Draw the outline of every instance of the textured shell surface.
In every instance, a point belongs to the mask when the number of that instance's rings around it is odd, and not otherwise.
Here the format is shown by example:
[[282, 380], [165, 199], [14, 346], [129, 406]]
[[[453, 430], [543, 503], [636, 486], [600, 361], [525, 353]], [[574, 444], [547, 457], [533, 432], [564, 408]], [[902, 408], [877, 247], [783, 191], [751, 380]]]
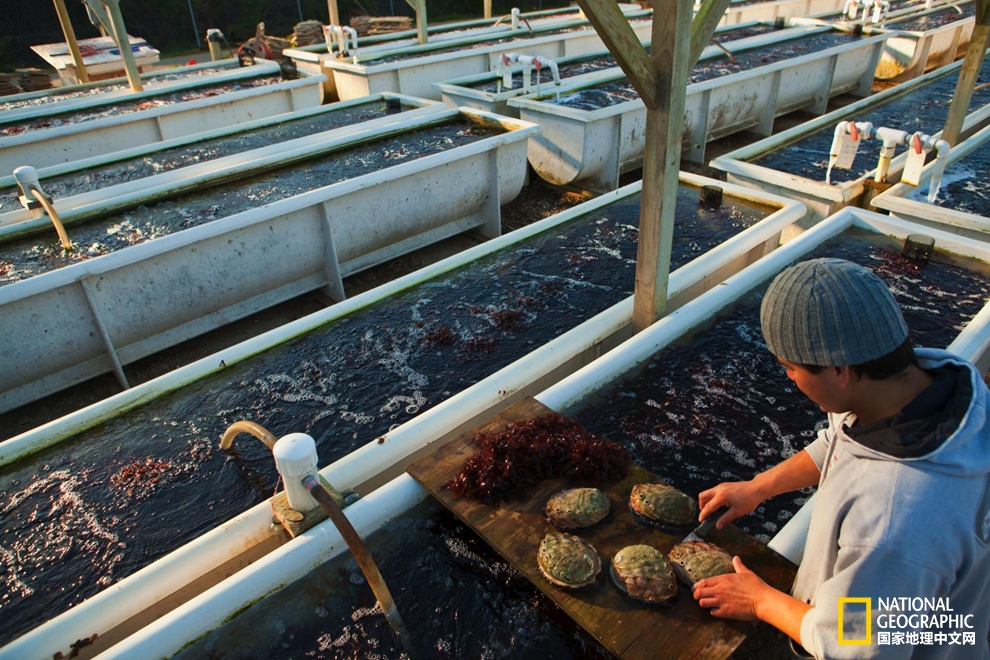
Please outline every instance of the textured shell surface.
[[664, 483], [652, 483], [650, 484], [639, 484], [633, 487], [630, 497], [630, 506], [633, 511], [652, 521], [675, 526], [687, 526], [695, 523], [698, 515], [698, 509], [695, 500], [682, 492]]
[[668, 556], [670, 562], [678, 578], [691, 587], [697, 582], [706, 578], [734, 572], [732, 565], [732, 556], [720, 547], [704, 541], [687, 541], [674, 546]]
[[549, 581], [558, 586], [568, 588], [579, 588], [594, 584], [601, 570], [601, 558], [593, 546], [576, 536], [564, 533], [551, 533], [546, 535], [540, 544], [537, 557], [540, 570]]
[[677, 582], [672, 568], [665, 555], [655, 548], [647, 545], [632, 545], [621, 549], [613, 558], [610, 573], [613, 580], [620, 589], [633, 599], [652, 604], [666, 603], [677, 594]]
[[611, 509], [611, 503], [608, 497], [600, 490], [596, 488], [574, 488], [561, 491], [553, 495], [548, 501], [545, 508], [545, 513], [548, 521], [559, 529], [564, 531], [585, 528], [595, 525], [607, 517]]

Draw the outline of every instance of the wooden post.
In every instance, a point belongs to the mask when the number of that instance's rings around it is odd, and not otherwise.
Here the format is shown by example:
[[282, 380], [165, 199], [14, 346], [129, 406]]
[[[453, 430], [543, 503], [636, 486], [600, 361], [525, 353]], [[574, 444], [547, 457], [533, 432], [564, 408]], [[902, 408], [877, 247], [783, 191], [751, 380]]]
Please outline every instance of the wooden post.
[[484, 18], [488, 19], [492, 18], [492, 0], [484, 0]]
[[731, 0], [706, 0], [702, 5], [692, 23], [691, 32], [689, 63], [688, 70], [690, 71], [697, 63], [703, 51], [710, 41], [713, 33], [721, 19]]
[[688, 73], [709, 40], [729, 0], [707, 0], [692, 26], [693, 0], [660, 0], [654, 4], [651, 53], [647, 55], [631, 27], [614, 2], [607, 0], [577, 0], [580, 6], [634, 86], [647, 107], [640, 224], [633, 317], [633, 333], [646, 328], [664, 315], [667, 296], [671, 248], [675, 215]]
[[135, 92], [142, 92], [143, 88], [140, 77], [120, 10], [118, 0], [102, 0], [108, 9], [113, 34], [125, 66], [127, 76], [131, 90]]
[[75, 66], [78, 80], [82, 83], [89, 83], [89, 78], [78, 45], [72, 24], [63, 0], [54, 0], [55, 6], [61, 26]]
[[327, 0], [329, 16], [330, 25], [341, 25], [340, 22], [337, 4], [337, 0]]
[[973, 91], [981, 69], [987, 47], [990, 43], [990, 0], [977, 0], [977, 18], [962, 66], [941, 137], [954, 147], [958, 143]]
[[416, 0], [414, 7], [416, 15], [416, 20], [418, 37], [418, 41], [420, 44], [424, 44], [428, 43], [428, 22], [427, 15], [426, 0]]

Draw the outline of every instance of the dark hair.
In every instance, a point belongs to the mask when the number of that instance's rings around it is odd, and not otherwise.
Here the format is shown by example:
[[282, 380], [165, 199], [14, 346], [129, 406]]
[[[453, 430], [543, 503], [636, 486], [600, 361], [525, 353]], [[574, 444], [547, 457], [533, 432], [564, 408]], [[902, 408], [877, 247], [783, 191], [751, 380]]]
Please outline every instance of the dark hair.
[[[885, 380], [897, 375], [910, 366], [916, 366], [918, 363], [914, 352], [914, 348], [910, 338], [906, 338], [904, 342], [888, 354], [864, 363], [849, 366], [858, 377], [864, 377], [874, 380]], [[806, 365], [802, 364], [801, 367], [813, 374], [821, 373], [826, 367], [815, 365]]]

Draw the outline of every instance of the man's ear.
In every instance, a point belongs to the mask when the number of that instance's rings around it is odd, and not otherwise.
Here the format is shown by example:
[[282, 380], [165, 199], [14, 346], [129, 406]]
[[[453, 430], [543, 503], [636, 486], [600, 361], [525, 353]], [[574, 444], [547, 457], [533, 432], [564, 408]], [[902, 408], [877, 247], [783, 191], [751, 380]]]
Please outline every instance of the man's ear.
[[835, 367], [838, 379], [838, 383], [840, 387], [846, 387], [855, 380], [859, 380], [857, 374], [848, 366], [844, 366], [840, 367]]

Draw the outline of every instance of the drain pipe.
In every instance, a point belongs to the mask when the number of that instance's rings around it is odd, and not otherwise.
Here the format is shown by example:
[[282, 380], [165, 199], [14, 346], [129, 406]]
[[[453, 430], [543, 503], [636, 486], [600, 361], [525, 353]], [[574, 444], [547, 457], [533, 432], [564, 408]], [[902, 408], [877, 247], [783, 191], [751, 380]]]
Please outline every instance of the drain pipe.
[[858, 14], [859, 4], [858, 0], [847, 0], [843, 8], [843, 14], [850, 20], [855, 20]]
[[285, 485], [286, 494], [290, 508], [303, 514], [320, 506], [335, 526], [351, 551], [380, 605], [387, 620], [409, 650], [409, 635], [390, 593], [373, 558], [360, 537], [338, 504], [339, 493], [326, 490], [319, 480], [317, 451], [314, 439], [306, 433], [293, 433], [284, 436], [277, 441], [272, 448], [277, 469]]
[[73, 249], [62, 222], [54, 206], [52, 197], [42, 190], [36, 168], [29, 166], [22, 166], [15, 169], [13, 173], [21, 194], [18, 199], [24, 208], [36, 213], [35, 217], [40, 217], [41, 213], [37, 208], [42, 207], [53, 223], [64, 250], [69, 252]]

